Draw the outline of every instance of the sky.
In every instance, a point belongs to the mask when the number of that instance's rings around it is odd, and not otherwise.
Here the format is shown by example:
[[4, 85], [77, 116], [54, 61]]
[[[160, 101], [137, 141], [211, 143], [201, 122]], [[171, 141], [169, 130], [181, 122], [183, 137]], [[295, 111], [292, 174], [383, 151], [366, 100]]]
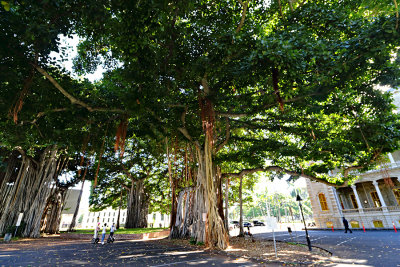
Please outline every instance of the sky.
[[[58, 37], [60, 38], [60, 42], [59, 47], [65, 47], [68, 55], [67, 60], [63, 62], [62, 66], [74, 76], [74, 77], [79, 78], [76, 74], [73, 73], [73, 60], [77, 55], [77, 46], [79, 42], [79, 38], [77, 35], [73, 35], [72, 38], [68, 38], [67, 36], [61, 35]], [[102, 75], [105, 70], [101, 67], [100, 67], [92, 74], [87, 74], [82, 77], [82, 78], [86, 78], [91, 81], [93, 82], [101, 79], [103, 75]], [[61, 59], [60, 54], [53, 51], [50, 54], [51, 57], [55, 57], [57, 59]]]
[[[289, 184], [286, 180], [290, 177], [286, 175], [281, 179], [274, 179], [274, 181], [270, 181], [267, 177], [263, 176], [260, 180], [255, 186], [255, 190], [254, 192], [259, 194], [264, 193], [266, 188], [268, 189], [268, 193], [270, 194], [279, 193], [285, 194], [289, 192]], [[304, 188], [306, 187], [306, 183], [305, 178], [299, 178], [299, 179], [294, 182], [295, 183], [291, 182], [291, 184], [296, 188]]]

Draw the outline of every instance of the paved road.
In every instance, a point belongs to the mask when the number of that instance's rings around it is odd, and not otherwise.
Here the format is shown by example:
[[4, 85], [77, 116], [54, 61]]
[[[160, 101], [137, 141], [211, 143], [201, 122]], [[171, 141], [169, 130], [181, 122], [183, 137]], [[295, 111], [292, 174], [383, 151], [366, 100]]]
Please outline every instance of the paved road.
[[243, 259], [209, 252], [202, 250], [197, 250], [180, 246], [167, 246], [151, 241], [118, 241], [112, 244], [96, 245], [77, 240], [73, 242], [59, 241], [59, 245], [53, 245], [49, 243], [41, 245], [35, 245], [33, 240], [33, 246], [20, 248], [7, 248], [5, 244], [0, 244], [0, 266], [70, 266], [74, 265], [97, 266], [109, 265], [136, 266], [151, 266], [155, 267], [178, 266], [259, 266], [259, 264]]
[[[345, 234], [343, 230], [329, 231], [319, 231], [313, 230], [309, 232], [312, 245], [318, 246], [326, 249], [333, 253], [335, 264], [349, 264], [361, 266], [386, 266], [391, 267], [396, 266], [400, 266], [400, 231], [396, 233], [393, 231], [369, 231], [365, 232], [356, 230], [351, 234], [349, 233]], [[291, 237], [287, 231], [277, 231], [275, 234], [277, 240], [289, 242], [292, 241], [306, 244], [305, 231], [294, 231]], [[262, 227], [253, 227], [252, 231], [257, 239], [272, 239], [272, 232]]]

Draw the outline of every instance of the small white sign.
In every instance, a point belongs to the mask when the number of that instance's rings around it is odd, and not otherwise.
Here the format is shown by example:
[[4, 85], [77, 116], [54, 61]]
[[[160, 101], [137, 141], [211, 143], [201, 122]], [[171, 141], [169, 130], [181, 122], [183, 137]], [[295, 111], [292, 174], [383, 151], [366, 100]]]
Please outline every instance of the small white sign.
[[16, 226], [20, 226], [22, 220], [23, 214], [24, 213], [20, 213], [18, 217], [18, 219], [16, 225]]
[[275, 217], [270, 216], [268, 217], [267, 215], [266, 219], [266, 223], [265, 221], [267, 227], [270, 229], [278, 229], [277, 220], [277, 218]]
[[207, 219], [207, 213], [202, 213], [203, 221], [205, 222]]

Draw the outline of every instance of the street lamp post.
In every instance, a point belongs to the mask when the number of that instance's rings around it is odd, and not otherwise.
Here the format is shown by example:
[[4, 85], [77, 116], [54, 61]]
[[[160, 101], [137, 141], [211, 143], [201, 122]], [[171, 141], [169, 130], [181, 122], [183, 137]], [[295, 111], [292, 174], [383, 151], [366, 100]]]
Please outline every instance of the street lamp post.
[[299, 194], [297, 194], [296, 201], [300, 202], [299, 203], [300, 210], [303, 221], [306, 234], [307, 246], [308, 244], [309, 251], [311, 251], [312, 250], [311, 243], [308, 233], [308, 232], [304, 218], [302, 207], [301, 200], [302, 202], [302, 200]]

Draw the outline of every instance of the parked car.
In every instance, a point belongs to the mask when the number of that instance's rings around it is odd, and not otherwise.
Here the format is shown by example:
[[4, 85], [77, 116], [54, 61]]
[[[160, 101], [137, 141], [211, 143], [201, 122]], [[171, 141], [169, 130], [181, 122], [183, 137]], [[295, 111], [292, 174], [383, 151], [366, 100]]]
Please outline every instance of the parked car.
[[314, 222], [310, 222], [309, 224], [308, 222], [308, 227], [315, 227], [316, 225], [316, 223]]
[[254, 222], [253, 220], [253, 225], [256, 226], [265, 226], [264, 222], [255, 220]]
[[244, 222], [243, 225], [243, 227], [252, 227], [253, 225], [249, 222]]
[[233, 228], [238, 228], [239, 226], [239, 222], [237, 221], [232, 221], [231, 220], [230, 225], [233, 225]]

